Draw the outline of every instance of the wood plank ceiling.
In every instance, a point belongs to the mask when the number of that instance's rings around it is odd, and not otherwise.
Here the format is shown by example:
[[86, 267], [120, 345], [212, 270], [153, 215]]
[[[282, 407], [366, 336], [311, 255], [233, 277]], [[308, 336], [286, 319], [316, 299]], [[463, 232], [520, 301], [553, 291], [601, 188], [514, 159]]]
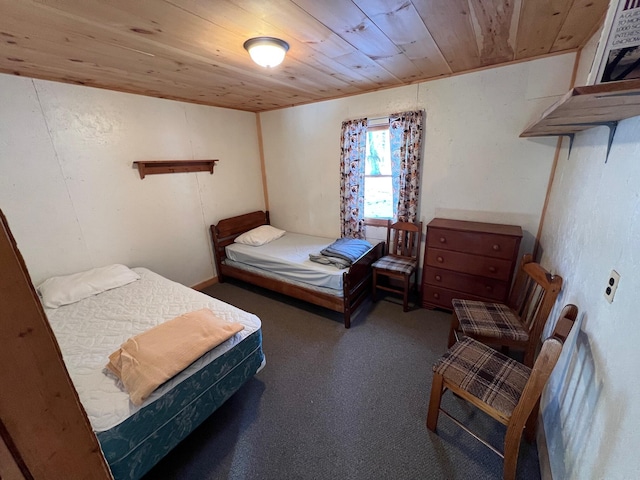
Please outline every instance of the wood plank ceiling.
[[[601, 24], [609, 0], [107, 0], [0, 0], [0, 72], [72, 83], [203, 104], [257, 112], [387, 88], [582, 47]], [[271, 70], [253, 64], [242, 45], [247, 38], [264, 35], [279, 37], [292, 46], [284, 62]]]

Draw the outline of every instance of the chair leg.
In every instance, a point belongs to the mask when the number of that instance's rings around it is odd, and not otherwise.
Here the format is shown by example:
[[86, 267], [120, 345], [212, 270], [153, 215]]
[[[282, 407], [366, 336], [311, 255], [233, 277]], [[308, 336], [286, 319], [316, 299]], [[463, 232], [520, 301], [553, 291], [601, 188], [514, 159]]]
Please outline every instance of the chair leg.
[[410, 285], [409, 281], [410, 277], [409, 275], [405, 275], [403, 279], [404, 280], [403, 303], [403, 311], [406, 312], [409, 310], [408, 307], [408, 300]]
[[437, 425], [442, 394], [443, 394], [443, 379], [442, 375], [434, 373], [432, 383], [427, 419], [427, 428], [435, 432]]
[[372, 301], [374, 302], [376, 301], [376, 297], [377, 279], [377, 273], [375, 269], [373, 269], [372, 286]]
[[457, 340], [456, 337], [456, 331], [459, 327], [459, 321], [455, 312], [454, 311], [452, 318], [449, 334], [448, 341], [448, 348], [452, 347]]
[[540, 403], [540, 399], [538, 399], [525, 424], [525, 428], [524, 432], [525, 438], [529, 443], [533, 443], [535, 439], [536, 430]]
[[516, 431], [518, 427], [513, 425], [508, 428], [505, 438], [504, 453], [503, 480], [515, 480], [516, 476], [517, 463], [521, 438], [521, 431]]

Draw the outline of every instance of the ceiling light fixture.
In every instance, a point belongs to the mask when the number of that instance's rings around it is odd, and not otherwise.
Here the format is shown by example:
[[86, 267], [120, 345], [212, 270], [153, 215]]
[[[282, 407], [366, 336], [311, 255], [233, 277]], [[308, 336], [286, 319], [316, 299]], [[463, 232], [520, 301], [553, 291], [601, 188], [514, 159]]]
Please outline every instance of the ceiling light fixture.
[[274, 67], [280, 64], [284, 59], [286, 53], [289, 49], [289, 44], [286, 42], [280, 39], [272, 37], [255, 37], [244, 42], [243, 46], [249, 53], [254, 62], [263, 67]]

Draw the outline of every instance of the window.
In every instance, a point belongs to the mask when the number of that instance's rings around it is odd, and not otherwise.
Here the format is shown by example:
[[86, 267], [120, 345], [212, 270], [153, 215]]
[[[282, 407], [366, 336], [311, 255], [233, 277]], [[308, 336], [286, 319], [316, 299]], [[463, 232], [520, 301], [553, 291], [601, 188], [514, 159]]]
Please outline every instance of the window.
[[340, 192], [341, 204], [340, 212], [341, 236], [347, 238], [365, 238], [365, 218], [372, 220], [393, 219], [415, 222], [419, 204], [422, 125], [424, 116], [423, 110], [397, 113], [385, 118], [371, 119], [363, 118], [344, 121], [341, 128], [340, 169]]
[[364, 194], [364, 218], [393, 218], [394, 214], [393, 201], [393, 190], [389, 127], [385, 125], [371, 127], [367, 128]]

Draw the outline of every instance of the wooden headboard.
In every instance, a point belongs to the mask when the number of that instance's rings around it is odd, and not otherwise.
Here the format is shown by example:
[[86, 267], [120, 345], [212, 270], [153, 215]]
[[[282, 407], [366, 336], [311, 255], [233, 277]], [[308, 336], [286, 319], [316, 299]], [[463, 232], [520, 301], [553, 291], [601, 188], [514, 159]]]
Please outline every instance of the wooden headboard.
[[216, 225], [211, 225], [211, 230], [216, 268], [219, 277], [221, 270], [220, 265], [226, 258], [225, 247], [233, 243], [236, 237], [245, 232], [262, 225], [270, 225], [269, 211], [257, 211], [245, 214], [220, 220]]

